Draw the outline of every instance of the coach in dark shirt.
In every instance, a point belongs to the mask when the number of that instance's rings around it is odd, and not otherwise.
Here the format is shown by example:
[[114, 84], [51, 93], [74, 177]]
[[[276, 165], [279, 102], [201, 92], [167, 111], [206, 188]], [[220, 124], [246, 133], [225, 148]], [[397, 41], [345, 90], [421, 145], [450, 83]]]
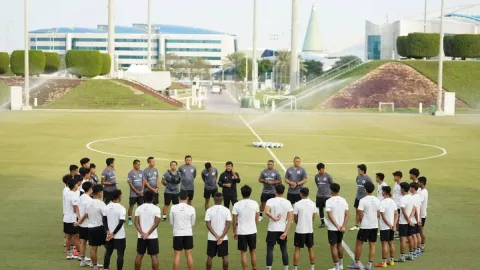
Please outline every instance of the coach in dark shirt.
[[233, 162], [229, 161], [226, 164], [226, 169], [219, 177], [218, 182], [219, 188], [221, 186], [224, 199], [224, 206], [229, 208], [231, 202], [233, 206], [237, 201], [237, 183], [240, 183], [240, 177], [238, 173], [234, 172], [233, 167]]

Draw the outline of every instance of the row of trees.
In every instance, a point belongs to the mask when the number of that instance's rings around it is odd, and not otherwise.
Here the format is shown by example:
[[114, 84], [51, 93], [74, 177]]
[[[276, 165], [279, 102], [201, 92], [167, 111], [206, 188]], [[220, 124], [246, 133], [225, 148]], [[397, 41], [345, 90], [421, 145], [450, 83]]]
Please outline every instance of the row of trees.
[[[419, 59], [438, 56], [440, 48], [439, 39], [440, 41], [440, 35], [436, 33], [411, 33], [407, 36], [399, 36], [396, 41], [397, 53], [402, 57]], [[480, 35], [474, 34], [461, 34], [459, 35], [453, 35], [445, 36], [443, 41], [444, 43], [444, 54], [449, 57], [466, 59], [467, 58], [480, 58]]]

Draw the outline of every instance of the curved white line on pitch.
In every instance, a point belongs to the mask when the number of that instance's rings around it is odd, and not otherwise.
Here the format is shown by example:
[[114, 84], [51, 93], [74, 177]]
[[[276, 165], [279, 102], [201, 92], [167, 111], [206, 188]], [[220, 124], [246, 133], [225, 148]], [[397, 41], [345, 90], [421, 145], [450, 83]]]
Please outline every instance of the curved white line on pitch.
[[[447, 155], [447, 150], [444, 148], [439, 146], [421, 143], [397, 140], [374, 138], [349, 136], [333, 135], [311, 134], [259, 134], [262, 136], [287, 136], [310, 137], [329, 137], [333, 138], [356, 139], [401, 143], [421, 146], [439, 149], [443, 153], [436, 155], [411, 159], [379, 161], [362, 161], [352, 162], [336, 163], [324, 162], [325, 164], [332, 165], [354, 165], [363, 163], [368, 164], [380, 164], [395, 163], [417, 161], [432, 159], [441, 157]], [[85, 147], [91, 151], [107, 155], [131, 158], [141, 158], [146, 159], [147, 157], [120, 154], [99, 150], [92, 147], [93, 144], [108, 141], [136, 138], [159, 137], [186, 136], [251, 136], [251, 134], [180, 134], [168, 135], [164, 134], [162, 135], [150, 135], [132, 136], [118, 137], [95, 140], [87, 143]], [[265, 165], [265, 162], [246, 162], [234, 161], [238, 164], [251, 165]], [[226, 161], [212, 161], [196, 160], [199, 162], [207, 162], [223, 164]], [[302, 162], [302, 164], [311, 165], [315, 165], [318, 163], [310, 162]], [[169, 161], [173, 159], [161, 158], [156, 158], [158, 160]]]

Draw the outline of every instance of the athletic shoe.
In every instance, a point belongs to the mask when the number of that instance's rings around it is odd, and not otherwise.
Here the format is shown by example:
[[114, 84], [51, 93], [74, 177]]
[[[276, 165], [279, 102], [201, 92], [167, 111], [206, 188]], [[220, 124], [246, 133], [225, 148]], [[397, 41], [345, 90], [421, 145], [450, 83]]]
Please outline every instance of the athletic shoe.
[[325, 223], [321, 223], [319, 226], [319, 228], [324, 228], [325, 227]]
[[399, 259], [394, 259], [394, 262], [406, 262], [406, 259], [404, 258], [397, 258]]
[[382, 268], [387, 268], [387, 264], [382, 262], [380, 262], [376, 265], [375, 266], [375, 267]]
[[68, 260], [73, 260], [74, 259], [71, 252], [68, 252], [66, 258]]
[[391, 261], [387, 262], [387, 265], [392, 266], [396, 265], [395, 264], [395, 262], [394, 261]]
[[[336, 270], [336, 267], [332, 267], [334, 268], [327, 269], [330, 270]], [[343, 270], [343, 266], [339, 266], [341, 267], [338, 269]]]
[[357, 225], [353, 226], [351, 229], [350, 227], [350, 231], [353, 231], [361, 229], [358, 227], [360, 226], [355, 226]]
[[411, 261], [413, 261], [414, 257], [409, 255], [410, 256], [406, 256], [406, 260]]
[[89, 261], [82, 260], [80, 263], [80, 267], [91, 267], [93, 266], [91, 262]]
[[372, 269], [368, 266], [366, 266], [362, 269], [365, 270], [370, 270]]
[[132, 220], [129, 220], [128, 223], [129, 226], [132, 226], [133, 224]]
[[360, 266], [358, 264], [354, 263], [353, 263], [349, 265], [348, 264], [347, 268], [352, 269], [360, 269]]
[[84, 260], [88, 262], [89, 261], [91, 261], [91, 258], [85, 257], [84, 256]]

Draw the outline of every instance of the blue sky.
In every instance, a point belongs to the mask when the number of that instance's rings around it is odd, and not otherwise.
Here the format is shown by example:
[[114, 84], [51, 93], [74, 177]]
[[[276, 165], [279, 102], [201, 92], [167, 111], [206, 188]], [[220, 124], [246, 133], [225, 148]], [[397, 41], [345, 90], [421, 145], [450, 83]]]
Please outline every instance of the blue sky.
[[[313, 1], [315, 3], [323, 41], [326, 48], [332, 51], [354, 46], [364, 42], [364, 30], [365, 20], [380, 23], [387, 20], [392, 21], [400, 19], [422, 19], [424, 2], [420, 0], [307, 0], [299, 0], [299, 47], [302, 45]], [[240, 49], [251, 47], [253, 0], [177, 0], [173, 1], [153, 0], [153, 23], [173, 24], [198, 27], [237, 34]], [[107, 24], [107, 0], [30, 0], [29, 30], [53, 27], [94, 27], [98, 24]], [[259, 47], [287, 48], [290, 37], [291, 11], [291, 0], [258, 0], [259, 16], [258, 27]], [[23, 47], [23, 0], [0, 0], [0, 6], [4, 7], [0, 12], [0, 51], [9, 51]], [[129, 26], [133, 23], [147, 23], [147, 0], [116, 0], [116, 24]], [[439, 12], [441, 0], [428, 0], [429, 4], [430, 17], [439, 16]], [[471, 0], [445, 0], [446, 7], [454, 7], [479, 2]], [[480, 14], [479, 7], [462, 11], [462, 13]], [[280, 35], [280, 40], [272, 40], [272, 35]]]

